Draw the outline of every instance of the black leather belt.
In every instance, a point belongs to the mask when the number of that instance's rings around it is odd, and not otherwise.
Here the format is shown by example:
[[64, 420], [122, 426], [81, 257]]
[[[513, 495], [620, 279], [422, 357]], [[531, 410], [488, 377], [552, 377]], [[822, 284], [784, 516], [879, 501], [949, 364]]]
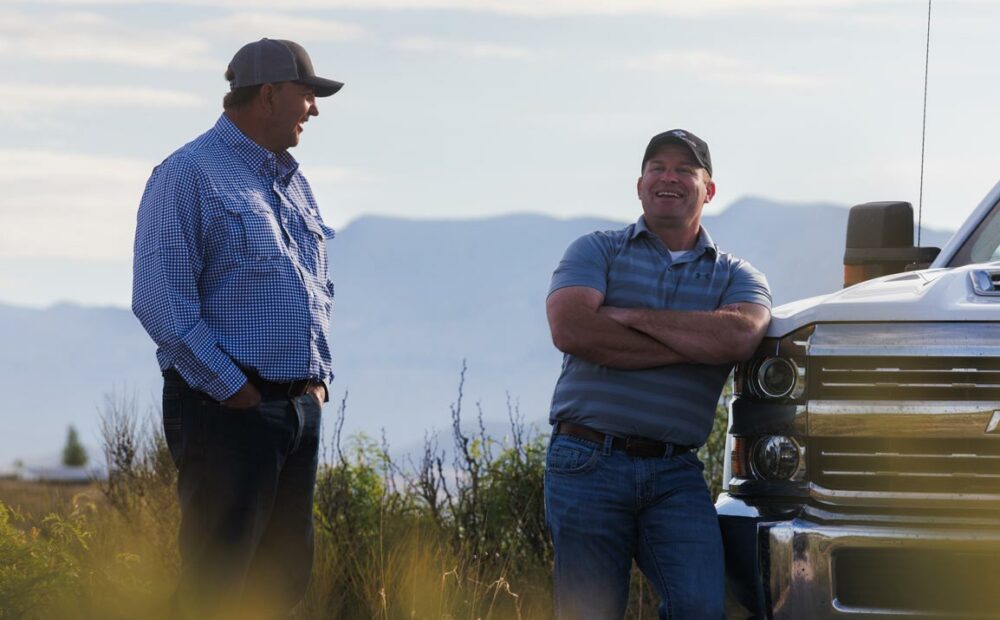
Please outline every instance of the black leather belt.
[[[283, 383], [272, 382], [264, 379], [254, 372], [246, 368], [242, 369], [247, 376], [249, 382], [260, 392], [262, 400], [282, 400], [296, 397], [306, 393], [310, 387], [324, 385], [321, 381], [313, 379], [306, 379]], [[162, 372], [165, 379], [180, 381], [186, 383], [177, 371], [171, 368]]]
[[[628, 456], [661, 458], [665, 456], [681, 454], [697, 449], [697, 446], [674, 444], [641, 437], [623, 437], [613, 436], [611, 445], [612, 449], [623, 450]], [[562, 421], [555, 425], [554, 433], [571, 436], [590, 441], [603, 444], [607, 435], [583, 425]]]
[[300, 380], [284, 383], [277, 383], [266, 380], [259, 377], [247, 377], [250, 381], [257, 389], [260, 393], [263, 400], [278, 400], [292, 398], [305, 394], [311, 387], [323, 385], [322, 381], [308, 379], [304, 380]]

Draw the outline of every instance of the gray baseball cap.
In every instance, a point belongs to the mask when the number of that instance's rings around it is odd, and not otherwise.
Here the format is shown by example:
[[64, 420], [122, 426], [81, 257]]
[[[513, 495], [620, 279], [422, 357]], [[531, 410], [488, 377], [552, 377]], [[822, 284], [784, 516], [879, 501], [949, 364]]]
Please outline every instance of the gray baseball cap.
[[665, 143], [680, 143], [688, 148], [698, 163], [712, 176], [712, 164], [708, 144], [691, 132], [681, 129], [674, 129], [656, 135], [650, 140], [643, 157], [641, 169], [644, 169], [646, 164]]
[[230, 85], [231, 89], [270, 83], [292, 81], [310, 86], [318, 98], [332, 95], [342, 88], [344, 83], [316, 76], [310, 57], [302, 46], [292, 41], [263, 38], [264, 39], [244, 45], [234, 56], [229, 65], [234, 75]]

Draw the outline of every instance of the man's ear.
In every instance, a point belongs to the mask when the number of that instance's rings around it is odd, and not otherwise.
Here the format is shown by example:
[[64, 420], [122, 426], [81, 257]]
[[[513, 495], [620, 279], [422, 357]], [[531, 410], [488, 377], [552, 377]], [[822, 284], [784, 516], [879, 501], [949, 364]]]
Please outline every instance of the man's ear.
[[262, 85], [258, 93], [258, 100], [264, 111], [270, 114], [273, 110], [273, 101], [275, 90], [275, 84], [267, 83]]

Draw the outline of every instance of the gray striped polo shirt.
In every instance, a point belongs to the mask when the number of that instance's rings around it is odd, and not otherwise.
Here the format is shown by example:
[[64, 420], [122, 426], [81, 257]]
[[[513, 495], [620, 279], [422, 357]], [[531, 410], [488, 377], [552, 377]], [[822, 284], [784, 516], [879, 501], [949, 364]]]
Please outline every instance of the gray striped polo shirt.
[[[703, 227], [694, 249], [674, 260], [661, 240], [647, 228], [641, 216], [637, 222], [621, 230], [590, 233], [572, 242], [553, 274], [549, 294], [563, 287], [586, 286], [602, 292], [605, 305], [616, 307], [704, 311], [739, 302], [751, 302], [770, 308], [771, 298], [766, 278], [749, 263], [719, 250]], [[732, 365], [677, 364], [642, 370], [619, 370], [597, 365], [566, 353], [551, 405], [550, 422], [572, 421], [609, 434], [621, 436], [639, 436], [680, 444], [703, 445], [712, 427], [715, 408]]]

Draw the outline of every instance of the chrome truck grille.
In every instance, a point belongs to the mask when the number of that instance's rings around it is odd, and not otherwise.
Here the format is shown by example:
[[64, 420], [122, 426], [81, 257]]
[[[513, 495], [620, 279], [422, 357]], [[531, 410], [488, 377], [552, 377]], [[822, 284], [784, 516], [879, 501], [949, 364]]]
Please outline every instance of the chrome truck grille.
[[911, 400], [1000, 401], [1000, 358], [962, 357], [876, 357], [817, 357], [809, 359], [810, 395], [819, 400], [885, 400], [894, 401]]
[[931, 439], [927, 438], [895, 438], [827, 437], [815, 439], [810, 446], [812, 481], [828, 490], [881, 492], [887, 494], [1000, 494], [1000, 441], [976, 438]]
[[951, 510], [1000, 508], [1000, 323], [892, 323], [888, 324], [819, 324], [809, 341], [807, 356], [807, 456], [811, 499], [817, 507], [861, 508]]

